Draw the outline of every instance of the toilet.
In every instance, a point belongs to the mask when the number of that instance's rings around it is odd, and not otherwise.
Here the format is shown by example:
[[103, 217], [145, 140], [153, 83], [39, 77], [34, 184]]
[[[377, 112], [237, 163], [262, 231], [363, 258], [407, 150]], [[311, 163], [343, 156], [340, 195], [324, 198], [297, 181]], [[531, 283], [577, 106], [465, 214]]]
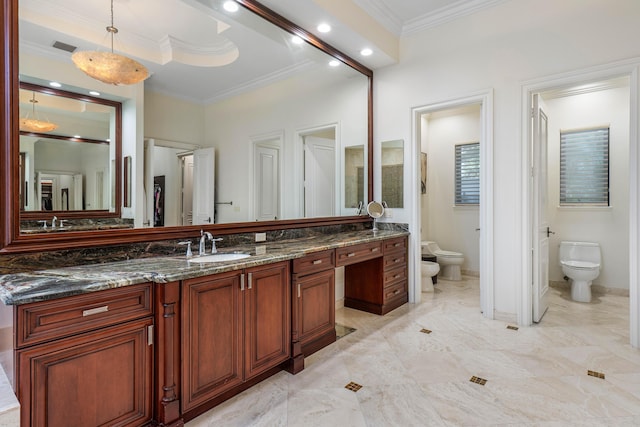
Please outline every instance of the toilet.
[[560, 243], [559, 258], [563, 273], [566, 277], [570, 279], [571, 287], [571, 297], [574, 301], [583, 302], [591, 302], [591, 287], [592, 281], [598, 277], [600, 271], [601, 259], [601, 251], [598, 243], [588, 242], [576, 242], [564, 241]]
[[436, 242], [430, 241], [422, 241], [422, 254], [428, 254], [435, 255], [441, 270], [439, 277], [448, 280], [457, 281], [461, 280], [461, 272], [460, 267], [464, 261], [464, 257], [462, 253], [444, 250], [441, 249]]
[[433, 292], [434, 289], [433, 284], [433, 276], [437, 275], [440, 271], [440, 267], [438, 263], [430, 261], [421, 261], [421, 280], [422, 292]]

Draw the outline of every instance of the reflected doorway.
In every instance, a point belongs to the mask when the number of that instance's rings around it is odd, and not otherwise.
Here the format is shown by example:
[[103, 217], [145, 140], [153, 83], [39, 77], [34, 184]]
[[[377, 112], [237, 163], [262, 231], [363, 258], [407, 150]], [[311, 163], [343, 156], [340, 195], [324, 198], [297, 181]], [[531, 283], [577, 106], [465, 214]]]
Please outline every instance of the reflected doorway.
[[303, 146], [304, 217], [322, 217], [335, 216], [336, 210], [336, 126], [329, 126], [301, 134]]

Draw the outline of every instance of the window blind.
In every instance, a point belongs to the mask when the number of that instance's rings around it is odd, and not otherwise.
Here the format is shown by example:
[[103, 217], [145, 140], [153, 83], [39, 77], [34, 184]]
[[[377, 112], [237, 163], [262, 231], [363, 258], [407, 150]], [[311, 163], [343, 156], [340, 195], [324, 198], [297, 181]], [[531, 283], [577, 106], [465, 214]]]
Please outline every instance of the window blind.
[[455, 205], [475, 205], [479, 204], [480, 198], [480, 145], [479, 142], [455, 145]]
[[561, 132], [560, 151], [560, 205], [609, 205], [609, 127], [593, 129]]

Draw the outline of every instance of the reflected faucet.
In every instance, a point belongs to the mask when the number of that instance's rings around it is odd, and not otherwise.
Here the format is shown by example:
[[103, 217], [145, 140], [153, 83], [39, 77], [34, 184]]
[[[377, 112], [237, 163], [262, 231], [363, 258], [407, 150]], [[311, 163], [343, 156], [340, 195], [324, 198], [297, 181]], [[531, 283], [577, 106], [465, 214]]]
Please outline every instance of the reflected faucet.
[[54, 216], [53, 217], [51, 225], [51, 228], [56, 228], [56, 224], [57, 218], [58, 217]]
[[[213, 241], [213, 235], [209, 232], [205, 232], [201, 229], [201, 236], [199, 244], [199, 255], [201, 256], [206, 254], [206, 240], [207, 238], [212, 241]], [[215, 248], [215, 243], [213, 243], [213, 247]]]

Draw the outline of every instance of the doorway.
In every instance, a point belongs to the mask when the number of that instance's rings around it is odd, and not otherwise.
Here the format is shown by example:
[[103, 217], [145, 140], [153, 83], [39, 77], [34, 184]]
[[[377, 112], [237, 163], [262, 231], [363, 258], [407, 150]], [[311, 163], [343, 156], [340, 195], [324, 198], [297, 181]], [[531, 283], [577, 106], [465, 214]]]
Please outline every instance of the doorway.
[[[638, 185], [637, 130], [638, 122], [637, 111], [637, 65], [623, 65], [588, 71], [582, 71], [559, 77], [543, 79], [523, 86], [523, 166], [523, 211], [526, 215], [523, 251], [524, 271], [520, 306], [518, 312], [518, 323], [530, 326], [535, 320], [535, 305], [539, 296], [535, 289], [541, 289], [547, 285], [539, 280], [548, 280], [551, 284], [562, 279], [558, 258], [559, 242], [564, 240], [595, 241], [601, 245], [603, 261], [599, 277], [593, 284], [616, 288], [623, 282], [628, 283], [630, 302], [630, 342], [636, 348], [639, 342], [638, 319], [638, 285], [637, 250], [638, 238], [637, 217]], [[559, 187], [559, 141], [561, 132], [593, 126], [610, 126], [610, 206], [594, 207], [564, 206], [560, 204]], [[535, 244], [540, 230], [536, 212], [536, 172], [540, 165], [533, 149], [534, 124], [531, 120], [532, 105], [537, 97], [544, 99], [549, 120], [549, 148], [548, 187], [543, 188], [551, 208], [547, 211], [550, 229], [557, 234], [550, 234], [549, 255], [545, 258], [535, 251]], [[604, 94], [612, 95], [623, 96], [622, 108], [615, 107], [622, 101], [605, 106]], [[567, 105], [579, 114], [576, 119], [559, 109], [561, 105]], [[549, 279], [536, 272], [545, 261], [549, 267]], [[588, 96], [601, 97], [593, 106], [589, 106]], [[617, 118], [603, 115], [617, 108]], [[615, 225], [606, 220], [616, 218]], [[585, 118], [591, 121], [589, 125], [584, 122]]]
[[[427, 115], [451, 110], [462, 111], [469, 109], [479, 109], [479, 130], [478, 134], [480, 166], [479, 176], [480, 194], [477, 208], [477, 219], [478, 227], [473, 227], [474, 238], [479, 239], [477, 246], [477, 262], [480, 278], [480, 307], [484, 317], [494, 319], [493, 262], [493, 122], [493, 91], [487, 91], [465, 97], [419, 107], [412, 109], [414, 136], [412, 140], [414, 188], [411, 190], [413, 210], [410, 228], [411, 238], [410, 269], [413, 275], [412, 286], [409, 290], [409, 298], [411, 302], [419, 302], [421, 298], [421, 275], [420, 275], [422, 223], [423, 211], [426, 207], [423, 203], [424, 199], [421, 180], [422, 146], [427, 137], [424, 120]], [[429, 168], [430, 160], [427, 152], [426, 168], [427, 172], [427, 192], [430, 178]], [[449, 177], [453, 179], [455, 170], [451, 167]], [[453, 195], [450, 195], [450, 204], [454, 202]], [[449, 165], [454, 165], [453, 157]], [[435, 175], [431, 179], [437, 179]]]
[[281, 192], [282, 190], [281, 167], [282, 161], [283, 133], [278, 132], [268, 135], [252, 138], [252, 159], [253, 167], [251, 171], [252, 175], [251, 193], [252, 193], [251, 217], [256, 221], [270, 221], [282, 218]]
[[337, 125], [330, 125], [297, 132], [302, 146], [303, 165], [302, 174], [302, 211], [305, 218], [334, 216], [339, 205], [337, 188], [340, 188], [336, 156], [338, 144], [337, 137]]

